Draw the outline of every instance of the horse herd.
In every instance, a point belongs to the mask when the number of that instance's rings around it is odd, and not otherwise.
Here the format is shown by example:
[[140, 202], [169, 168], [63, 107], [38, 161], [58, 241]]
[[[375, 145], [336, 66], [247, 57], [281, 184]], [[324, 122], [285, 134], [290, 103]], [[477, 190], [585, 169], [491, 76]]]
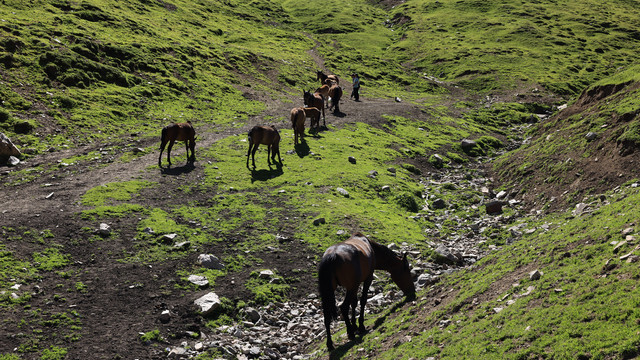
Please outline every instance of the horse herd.
[[[415, 288], [406, 254], [401, 257], [387, 247], [369, 239], [360, 233], [356, 233], [344, 242], [330, 246], [323, 255], [318, 268], [319, 293], [322, 305], [327, 338], [326, 345], [329, 351], [335, 350], [330, 331], [330, 323], [339, 317], [335, 301], [335, 291], [339, 285], [346, 289], [346, 295], [339, 308], [346, 327], [348, 338], [354, 341], [356, 330], [363, 334], [366, 330], [364, 324], [364, 310], [367, 300], [368, 289], [372, 282], [374, 270], [381, 269], [389, 272], [392, 280], [403, 292], [408, 299], [415, 297]], [[295, 144], [303, 140], [305, 118], [311, 118], [310, 129], [318, 130], [320, 114], [325, 118], [325, 106], [339, 113], [339, 102], [343, 93], [336, 75], [326, 75], [321, 71], [317, 71], [317, 79], [323, 84], [314, 93], [303, 91], [304, 106], [291, 109], [291, 125], [294, 131]], [[282, 165], [279, 148], [280, 134], [274, 126], [259, 125], [252, 128], [248, 133], [249, 149], [247, 155], [247, 168], [250, 156], [255, 170], [255, 153], [259, 145], [267, 145], [267, 156], [268, 165], [278, 155], [278, 162]], [[195, 162], [195, 131], [190, 121], [167, 126], [162, 129], [160, 151], [158, 162], [160, 168], [163, 150], [168, 142], [167, 159], [170, 166], [170, 153], [175, 141], [185, 141], [188, 162]], [[361, 282], [363, 286], [360, 302], [358, 326], [356, 326], [356, 310], [358, 302], [357, 292]], [[348, 316], [351, 308], [351, 317]]]

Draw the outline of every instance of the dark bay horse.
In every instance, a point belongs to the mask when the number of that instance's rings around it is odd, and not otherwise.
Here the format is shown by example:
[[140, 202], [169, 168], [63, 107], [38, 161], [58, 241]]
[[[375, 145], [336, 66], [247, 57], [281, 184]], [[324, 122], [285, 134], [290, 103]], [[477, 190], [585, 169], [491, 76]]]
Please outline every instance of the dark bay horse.
[[326, 75], [322, 70], [318, 70], [317, 73], [317, 80], [320, 80], [321, 84], [326, 84], [326, 80], [329, 79], [329, 80], [335, 82], [333, 83], [339, 84], [339, 78], [335, 75]]
[[331, 106], [329, 107], [330, 111], [333, 107], [334, 113], [334, 114], [339, 113], [340, 113], [339, 107], [339, 103], [343, 94], [343, 90], [342, 89], [339, 85], [335, 84], [334, 83], [329, 90], [328, 96], [329, 96], [331, 102]]
[[323, 121], [325, 127], [326, 127], [326, 123], [324, 107], [324, 98], [321, 94], [317, 93], [313, 94], [311, 92], [303, 90], [303, 99], [305, 107], [314, 107], [322, 111]]
[[[327, 347], [330, 352], [334, 349], [330, 331], [331, 320], [338, 318], [338, 310], [335, 303], [335, 291], [338, 285], [346, 289], [345, 299], [339, 307], [345, 322], [349, 339], [355, 339], [356, 321], [357, 292], [360, 283], [364, 283], [360, 302], [359, 331], [364, 333], [364, 310], [367, 299], [367, 293], [373, 279], [374, 270], [379, 269], [389, 271], [392, 279], [408, 298], [413, 298], [415, 294], [415, 289], [406, 255], [399, 257], [390, 249], [369, 239], [362, 234], [357, 233], [344, 242], [329, 247], [325, 252], [320, 262], [318, 271], [319, 283], [319, 291], [322, 302], [327, 338]], [[349, 318], [349, 307], [351, 307], [352, 314], [351, 321]]]
[[268, 165], [271, 166], [270, 156], [274, 163], [276, 154], [277, 154], [280, 166], [282, 165], [279, 148], [280, 136], [278, 130], [273, 125], [269, 126], [262, 126], [258, 125], [253, 127], [248, 133], [249, 149], [247, 155], [247, 169], [249, 166], [249, 157], [251, 154], [253, 167], [256, 168], [255, 161], [255, 154], [260, 144], [267, 145], [267, 155]]
[[292, 128], [294, 132], [294, 144], [298, 145], [298, 137], [302, 143], [304, 137], [305, 123], [306, 117], [305, 113], [305, 109], [301, 108], [293, 108], [290, 113], [291, 119]]
[[[191, 162], [195, 162], [195, 152], [194, 154], [196, 136], [195, 135], [195, 131], [190, 121], [186, 123], [176, 123], [166, 126], [162, 129], [161, 136], [160, 154], [158, 160], [158, 166], [161, 167], [161, 158], [166, 144], [169, 143], [167, 150], [167, 159], [170, 166], [171, 164], [170, 153], [175, 141], [185, 141], [187, 160]], [[191, 157], [189, 157], [189, 148], [191, 151]]]

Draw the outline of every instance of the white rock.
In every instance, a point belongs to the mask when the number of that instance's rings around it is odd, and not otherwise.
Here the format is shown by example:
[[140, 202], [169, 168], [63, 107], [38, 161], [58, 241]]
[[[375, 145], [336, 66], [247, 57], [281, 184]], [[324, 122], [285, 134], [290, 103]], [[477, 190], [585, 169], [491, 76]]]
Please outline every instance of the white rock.
[[195, 300], [194, 303], [199, 309], [202, 314], [206, 316], [218, 308], [221, 304], [220, 300], [217, 294], [211, 292]]

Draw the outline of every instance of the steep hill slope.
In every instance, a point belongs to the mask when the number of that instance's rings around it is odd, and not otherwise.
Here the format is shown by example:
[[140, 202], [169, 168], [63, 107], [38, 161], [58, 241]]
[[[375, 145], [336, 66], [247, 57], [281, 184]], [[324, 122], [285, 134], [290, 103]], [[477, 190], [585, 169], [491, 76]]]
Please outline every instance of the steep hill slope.
[[602, 193], [640, 176], [636, 165], [640, 161], [638, 132], [640, 107], [640, 86], [639, 67], [635, 66], [612, 77], [603, 80], [584, 90], [580, 96], [566, 108], [549, 119], [537, 124], [529, 130], [527, 144], [495, 162], [496, 178], [516, 196], [522, 198], [532, 207], [551, 210], [562, 209], [582, 201], [585, 196]]

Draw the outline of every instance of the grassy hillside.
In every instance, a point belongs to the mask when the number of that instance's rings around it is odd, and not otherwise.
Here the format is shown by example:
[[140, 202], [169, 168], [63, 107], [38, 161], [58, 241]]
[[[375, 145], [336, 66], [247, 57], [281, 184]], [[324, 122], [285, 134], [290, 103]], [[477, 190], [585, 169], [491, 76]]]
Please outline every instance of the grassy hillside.
[[[390, 309], [377, 319], [368, 317], [371, 333], [334, 353], [335, 358], [427, 358], [629, 358], [638, 356], [636, 266], [618, 258], [636, 247], [637, 190], [635, 186], [638, 138], [638, 56], [640, 11], [634, 2], [616, 1], [582, 3], [473, 1], [234, 1], [4, 1], [0, 9], [0, 128], [23, 150], [25, 163], [1, 174], [4, 208], [0, 220], [0, 308], [3, 312], [0, 358], [79, 358], [87, 348], [97, 349], [95, 358], [152, 357], [196, 330], [199, 334], [240, 319], [240, 308], [305, 297], [315, 290], [315, 265], [323, 249], [359, 229], [382, 243], [402, 242], [430, 257], [435, 227], [443, 237], [455, 234], [458, 223], [473, 223], [484, 210], [481, 189], [459, 190], [450, 184], [428, 182], [442, 168], [459, 168], [468, 180], [481, 175], [475, 160], [488, 161], [501, 149], [526, 139], [523, 147], [496, 160], [492, 187], [506, 190], [535, 210], [547, 210], [549, 218], [520, 218], [533, 231], [518, 242], [418, 295], [419, 302]], [[365, 100], [362, 104], [347, 103], [343, 116], [327, 115], [328, 129], [295, 147], [287, 124], [289, 108], [300, 105], [301, 90], [317, 88], [315, 72], [321, 68], [340, 77], [348, 95], [350, 72], [361, 73]], [[201, 137], [195, 168], [178, 166], [160, 173], [156, 163], [159, 130], [171, 121], [192, 121]], [[268, 168], [261, 149], [253, 172], [245, 166], [247, 128], [256, 123], [274, 123], [281, 129], [283, 168]], [[223, 309], [214, 319], [186, 315], [167, 324], [158, 323], [156, 309], [170, 307], [181, 314], [201, 290], [185, 280], [191, 274], [203, 275], [224, 299]], [[194, 262], [201, 252], [215, 253], [227, 266], [222, 270], [205, 269]], [[453, 206], [433, 212], [423, 209], [427, 192], [439, 194]], [[553, 212], [578, 202], [589, 204], [595, 211], [581, 216]], [[261, 283], [254, 272], [272, 266], [281, 283]], [[567, 100], [569, 107], [537, 125], [530, 124], [533, 114], [549, 114]], [[505, 245], [505, 235], [487, 232], [480, 235], [487, 245]], [[476, 138], [482, 147], [466, 154], [459, 144], [463, 138]], [[622, 230], [631, 227], [632, 238], [614, 253], [612, 241], [620, 241]], [[114, 229], [107, 237], [94, 232], [99, 223], [110, 223]], [[528, 280], [528, 271], [538, 268], [545, 274], [536, 282]], [[172, 233], [189, 243], [178, 246], [162, 236]], [[175, 163], [182, 162], [181, 144], [174, 148]], [[452, 220], [437, 224], [433, 218], [446, 213]], [[506, 223], [521, 216], [506, 209]], [[510, 131], [513, 126], [529, 129], [524, 135]], [[596, 133], [596, 140], [585, 140], [588, 132]]]

